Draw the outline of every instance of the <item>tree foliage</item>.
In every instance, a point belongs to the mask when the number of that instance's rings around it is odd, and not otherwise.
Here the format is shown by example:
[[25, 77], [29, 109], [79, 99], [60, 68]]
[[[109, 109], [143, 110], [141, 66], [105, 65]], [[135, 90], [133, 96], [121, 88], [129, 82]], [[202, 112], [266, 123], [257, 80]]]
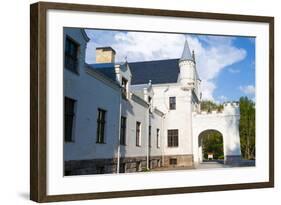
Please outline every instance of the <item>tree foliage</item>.
[[241, 150], [243, 158], [248, 159], [255, 159], [255, 103], [251, 100], [246, 97], [241, 97], [239, 101], [240, 109], [240, 121], [239, 126], [240, 138]]

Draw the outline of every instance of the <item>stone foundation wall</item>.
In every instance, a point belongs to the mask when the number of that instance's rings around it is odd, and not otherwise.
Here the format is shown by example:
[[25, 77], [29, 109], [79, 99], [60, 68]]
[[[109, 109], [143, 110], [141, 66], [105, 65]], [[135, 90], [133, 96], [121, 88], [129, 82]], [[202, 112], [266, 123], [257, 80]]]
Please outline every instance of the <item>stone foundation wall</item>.
[[230, 165], [240, 165], [240, 164], [242, 160], [241, 156], [239, 155], [226, 155], [225, 158], [225, 164]]
[[[193, 156], [194, 155], [166, 155], [165, 157], [164, 155], [164, 159], [163, 166], [166, 167], [192, 167], [194, 165]], [[176, 164], [171, 164], [171, 160], [176, 160]]]
[[[76, 175], [80, 175], [101, 174], [105, 174], [116, 173], [117, 171], [117, 158], [113, 158], [115, 159], [103, 159], [81, 160], [77, 160], [65, 161], [64, 164], [64, 172], [65, 176]], [[119, 172], [122, 173], [128, 173], [145, 171], [147, 168], [147, 160], [146, 156], [144, 157], [134, 157], [120, 158], [120, 165]], [[161, 167], [162, 163], [162, 157], [160, 156], [154, 156], [149, 158], [149, 168], [152, 169], [159, 167]]]
[[120, 165], [125, 164], [125, 171], [122, 171], [122, 169], [120, 169], [120, 172], [123, 172], [128, 173], [142, 171], [146, 169], [147, 163], [147, 158], [145, 157], [129, 157], [125, 158], [120, 158]]
[[76, 175], [83, 175], [94, 174], [98, 174], [105, 173], [103, 174], [110, 173], [116, 173], [117, 167], [117, 160], [116, 158], [114, 159], [102, 159], [82, 160], [77, 160], [65, 161], [64, 164], [64, 172], [65, 176]]

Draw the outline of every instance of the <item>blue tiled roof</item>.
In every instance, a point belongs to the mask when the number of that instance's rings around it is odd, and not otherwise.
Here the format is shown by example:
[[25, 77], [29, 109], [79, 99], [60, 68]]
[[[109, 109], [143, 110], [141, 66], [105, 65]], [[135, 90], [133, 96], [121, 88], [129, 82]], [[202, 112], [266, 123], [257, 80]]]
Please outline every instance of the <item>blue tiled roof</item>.
[[[136, 62], [128, 63], [132, 76], [131, 84], [133, 85], [140, 84], [147, 84], [151, 79], [152, 83], [152, 84], [156, 84], [175, 83], [177, 82], [179, 72], [179, 68], [178, 63], [179, 59], [168, 59], [168, 60], [146, 61], [140, 62]], [[89, 64], [90, 67], [101, 73], [112, 80], [116, 80], [114, 64], [112, 63], [101, 63], [97, 64]]]
[[169, 60], [147, 61], [143, 62], [139, 62], [129, 63], [129, 65], [132, 75], [132, 79], [131, 83], [132, 85], [141, 84], [146, 84], [151, 80], [153, 85], [154, 84], [176, 83], [178, 78], [179, 70], [179, 68], [178, 63], [179, 59], [169, 59]]

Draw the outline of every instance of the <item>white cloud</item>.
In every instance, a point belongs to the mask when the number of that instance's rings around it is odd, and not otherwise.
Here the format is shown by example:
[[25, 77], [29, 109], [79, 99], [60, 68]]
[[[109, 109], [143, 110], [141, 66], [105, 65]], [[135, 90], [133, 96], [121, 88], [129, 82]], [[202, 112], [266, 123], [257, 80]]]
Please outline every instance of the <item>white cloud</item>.
[[231, 68], [228, 69], [229, 72], [234, 74], [239, 73], [240, 73], [240, 70]]
[[220, 103], [222, 103], [228, 100], [228, 98], [226, 96], [222, 95], [218, 97]]
[[251, 85], [247, 85], [245, 86], [241, 86], [239, 87], [240, 91], [242, 91], [244, 94], [249, 95], [254, 95], [255, 93], [255, 86]]
[[[158, 60], [167, 59], [180, 58], [183, 48], [185, 36], [181, 34], [174, 34], [139, 32], [116, 32], [113, 36], [111, 31], [111, 34], [105, 35], [106, 41], [100, 42], [93, 39], [103, 39], [99, 37], [93, 38], [93, 33], [91, 33], [92, 40], [87, 47], [87, 52], [86, 61], [92, 63], [94, 62], [95, 47], [102, 46], [112, 46], [117, 52], [116, 61], [124, 61], [126, 56], [129, 62], [140, 61]], [[195, 51], [197, 69], [202, 82], [202, 98], [205, 99], [214, 100], [213, 92], [216, 88], [215, 79], [224, 68], [242, 60], [246, 57], [246, 50], [238, 48], [233, 45], [233, 41], [235, 38], [231, 37], [209, 36], [187, 36], [190, 48], [190, 49]]]
[[216, 86], [214, 82], [205, 80], [202, 80], [201, 84], [202, 98], [202, 99], [207, 100], [215, 101], [214, 96], [213, 98], [213, 93], [216, 88]]

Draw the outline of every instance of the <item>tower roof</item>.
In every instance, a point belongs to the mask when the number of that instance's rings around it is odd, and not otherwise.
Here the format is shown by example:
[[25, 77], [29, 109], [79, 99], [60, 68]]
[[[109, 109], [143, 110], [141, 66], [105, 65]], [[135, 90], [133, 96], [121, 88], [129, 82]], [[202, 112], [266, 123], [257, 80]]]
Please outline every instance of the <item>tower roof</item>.
[[192, 54], [191, 54], [189, 46], [187, 40], [185, 40], [184, 48], [183, 51], [182, 55], [180, 59], [180, 61], [187, 60], [193, 60]]

